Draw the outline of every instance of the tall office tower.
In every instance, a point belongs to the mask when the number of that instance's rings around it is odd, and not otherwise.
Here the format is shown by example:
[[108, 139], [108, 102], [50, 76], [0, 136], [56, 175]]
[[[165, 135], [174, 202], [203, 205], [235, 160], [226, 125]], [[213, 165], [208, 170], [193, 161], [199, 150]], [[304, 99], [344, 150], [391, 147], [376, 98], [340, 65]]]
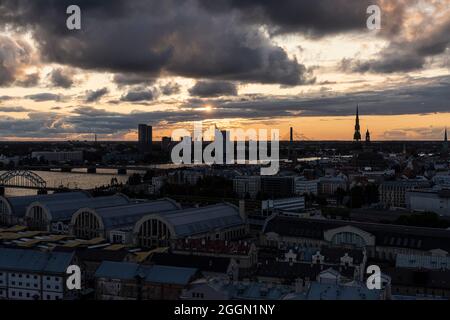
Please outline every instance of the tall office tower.
[[355, 126], [354, 141], [356, 142], [360, 142], [361, 140], [360, 126], [359, 119], [359, 108], [357, 105], [356, 114]]
[[138, 136], [139, 148], [141, 152], [151, 152], [152, 150], [152, 126], [149, 126], [145, 124], [139, 124], [138, 129]]
[[161, 150], [164, 151], [168, 151], [170, 148], [172, 141], [171, 137], [170, 137], [164, 136], [166, 137], [162, 137], [161, 144]]

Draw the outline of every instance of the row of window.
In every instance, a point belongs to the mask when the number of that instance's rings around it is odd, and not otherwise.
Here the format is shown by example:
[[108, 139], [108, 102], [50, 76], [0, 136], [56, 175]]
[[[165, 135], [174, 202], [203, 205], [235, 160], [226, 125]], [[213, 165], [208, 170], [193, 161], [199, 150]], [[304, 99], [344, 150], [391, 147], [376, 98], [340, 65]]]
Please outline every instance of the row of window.
[[[27, 292], [19, 291], [12, 290], [10, 293], [10, 297], [13, 298], [28, 298], [39, 299], [39, 294]], [[45, 295], [46, 300], [58, 300], [62, 297], [58, 296], [53, 296], [49, 294]], [[0, 290], [0, 296], [4, 295], [3, 294], [3, 290]]]
[[[12, 278], [23, 278], [30, 279], [31, 277], [31, 275], [29, 274], [19, 274], [11, 273], [10, 276]], [[60, 281], [61, 279], [60, 277], [56, 276], [55, 277], [47, 276], [46, 279], [48, 281], [54, 280], [55, 281]], [[38, 277], [37, 275], [33, 275], [32, 278], [34, 279], [38, 279]], [[1, 277], [5, 274], [2, 272], [0, 272], [0, 277]]]

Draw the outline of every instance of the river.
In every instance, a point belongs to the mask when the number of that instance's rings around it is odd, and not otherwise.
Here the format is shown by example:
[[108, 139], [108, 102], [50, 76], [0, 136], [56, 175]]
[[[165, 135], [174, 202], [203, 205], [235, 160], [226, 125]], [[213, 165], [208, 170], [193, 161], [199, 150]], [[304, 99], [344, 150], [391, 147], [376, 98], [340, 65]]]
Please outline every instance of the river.
[[[125, 183], [128, 179], [128, 177], [134, 173], [138, 173], [142, 174], [146, 171], [141, 171], [127, 170], [127, 175], [118, 175], [117, 170], [107, 169], [97, 169], [97, 174], [91, 174], [85, 173], [87, 169], [74, 169], [71, 173], [52, 171], [32, 171], [36, 174], [43, 178], [47, 183], [47, 187], [57, 187], [62, 186], [71, 188], [90, 189], [97, 187], [110, 184], [112, 178], [116, 178], [119, 183]], [[29, 189], [18, 189], [6, 188], [6, 196], [35, 195], [37, 191]], [[0, 171], [1, 175], [5, 171]]]

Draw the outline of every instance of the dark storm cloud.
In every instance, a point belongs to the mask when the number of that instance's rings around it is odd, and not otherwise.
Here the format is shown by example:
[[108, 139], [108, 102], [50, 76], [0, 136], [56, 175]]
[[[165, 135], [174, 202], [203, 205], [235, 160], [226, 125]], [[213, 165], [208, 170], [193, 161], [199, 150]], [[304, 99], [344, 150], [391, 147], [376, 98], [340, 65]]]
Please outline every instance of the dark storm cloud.
[[348, 72], [356, 72], [363, 73], [367, 72], [378, 73], [384, 73], [407, 72], [422, 69], [426, 61], [425, 57], [409, 52], [404, 52], [403, 54], [399, 54], [400, 50], [396, 52], [383, 52], [380, 58], [362, 61], [361, 60], [343, 59], [340, 66], [341, 71]]
[[54, 87], [59, 87], [67, 89], [68, 88], [72, 87], [72, 86], [74, 82], [72, 79], [73, 75], [73, 73], [69, 71], [62, 68], [53, 69], [49, 76], [51, 82]]
[[354, 59], [356, 60], [344, 59], [341, 64], [341, 69], [345, 71], [383, 73], [406, 72], [423, 69], [427, 62], [427, 58], [437, 57], [435, 56], [445, 55], [446, 51], [450, 48], [450, 17], [447, 21], [435, 27], [434, 31], [427, 33], [420, 33], [412, 40], [407, 40], [403, 39], [391, 41], [387, 47], [380, 51], [377, 59], [365, 60]]
[[278, 116], [281, 110], [292, 115], [309, 116], [343, 116], [354, 115], [356, 104], [360, 104], [360, 111], [366, 115], [400, 115], [429, 113], [450, 112], [450, 90], [448, 90], [450, 83], [450, 77], [436, 78], [431, 84], [424, 85], [420, 85], [412, 83], [398, 88], [379, 91], [368, 91], [355, 93], [335, 95], [315, 98], [285, 97], [276, 98], [264, 97], [249, 98], [245, 101], [218, 103], [218, 107], [225, 108], [251, 110], [255, 113], [261, 112], [262, 110], [271, 111], [274, 117]]
[[170, 82], [166, 84], [159, 87], [159, 89], [163, 95], [172, 95], [177, 94], [181, 92], [181, 87], [178, 83], [174, 82]]
[[14, 84], [21, 87], [27, 87], [25, 88], [33, 87], [38, 85], [40, 80], [40, 76], [39, 73], [33, 73], [27, 75], [22, 79], [21, 80], [17, 80]]
[[295, 32], [300, 31], [315, 35], [332, 34], [345, 31], [360, 30], [366, 28], [366, 22], [367, 16], [366, 11], [368, 6], [377, 2], [369, 0], [316, 0], [314, 1], [308, 0], [216, 0], [212, 1], [208, 0], [201, 0], [202, 5], [212, 12], [227, 12], [234, 8], [243, 11], [247, 18], [254, 22], [267, 24], [273, 28], [275, 32]]
[[134, 102], [151, 101], [155, 99], [156, 97], [155, 92], [149, 89], [140, 88], [142, 89], [131, 90], [126, 93], [122, 96], [120, 100], [122, 101], [129, 102]]
[[57, 94], [47, 93], [37, 93], [39, 94], [34, 94], [25, 96], [24, 98], [32, 100], [36, 102], [55, 101], [59, 101], [63, 98], [61, 96]]
[[91, 90], [86, 92], [85, 102], [90, 103], [98, 101], [98, 100], [109, 92], [107, 88], [105, 87], [100, 89], [92, 91]]
[[199, 81], [189, 90], [191, 96], [204, 97], [208, 97], [231, 96], [237, 96], [238, 94], [237, 88], [235, 84], [230, 82], [222, 81]]
[[0, 86], [9, 86], [13, 85], [15, 81], [19, 79], [21, 73], [23, 68], [31, 64], [33, 55], [31, 47], [27, 42], [18, 39], [16, 40], [6, 36], [0, 35]]
[[119, 87], [129, 86], [136, 85], [149, 85], [154, 83], [156, 79], [156, 78], [151, 75], [147, 74], [127, 73], [129, 74], [118, 74], [114, 75], [113, 80], [117, 85]]
[[0, 23], [31, 29], [35, 39], [39, 43], [41, 54], [44, 60], [87, 69], [102, 70], [127, 74], [140, 74], [145, 73], [146, 77], [157, 76], [162, 72], [183, 76], [198, 78], [225, 79], [250, 82], [275, 83], [286, 85], [298, 85], [310, 81], [306, 74], [306, 68], [295, 60], [288, 57], [283, 49], [274, 45], [256, 26], [248, 24], [240, 12], [234, 11], [212, 15], [209, 11], [199, 6], [197, 0], [180, 0], [152, 1], [140, 0], [130, 1], [120, 0], [110, 1], [106, 5], [104, 1], [77, 1], [83, 11], [82, 30], [75, 32], [65, 29], [66, 9], [73, 1], [65, 0], [22, 1], [4, 0], [0, 5]]

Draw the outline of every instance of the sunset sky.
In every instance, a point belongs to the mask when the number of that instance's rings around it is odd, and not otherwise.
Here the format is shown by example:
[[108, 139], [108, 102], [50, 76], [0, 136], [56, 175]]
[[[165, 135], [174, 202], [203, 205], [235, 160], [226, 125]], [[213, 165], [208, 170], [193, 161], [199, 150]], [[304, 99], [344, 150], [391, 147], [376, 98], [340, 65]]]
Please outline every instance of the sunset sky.
[[[193, 121], [204, 120], [221, 128], [279, 128], [283, 139], [287, 139], [290, 125], [295, 128], [296, 140], [348, 140], [352, 138], [356, 104], [360, 106], [361, 130], [370, 129], [373, 140], [441, 140], [446, 126], [450, 126], [450, 0], [190, 0], [0, 0], [0, 140], [33, 140], [92, 139], [95, 132], [101, 140], [135, 140], [138, 122], [153, 125], [155, 141], [179, 127], [191, 130]], [[382, 10], [381, 31], [371, 31], [366, 28], [367, 6], [378, 3]], [[81, 7], [82, 30], [67, 30], [66, 25], [66, 8], [73, 3]]]

